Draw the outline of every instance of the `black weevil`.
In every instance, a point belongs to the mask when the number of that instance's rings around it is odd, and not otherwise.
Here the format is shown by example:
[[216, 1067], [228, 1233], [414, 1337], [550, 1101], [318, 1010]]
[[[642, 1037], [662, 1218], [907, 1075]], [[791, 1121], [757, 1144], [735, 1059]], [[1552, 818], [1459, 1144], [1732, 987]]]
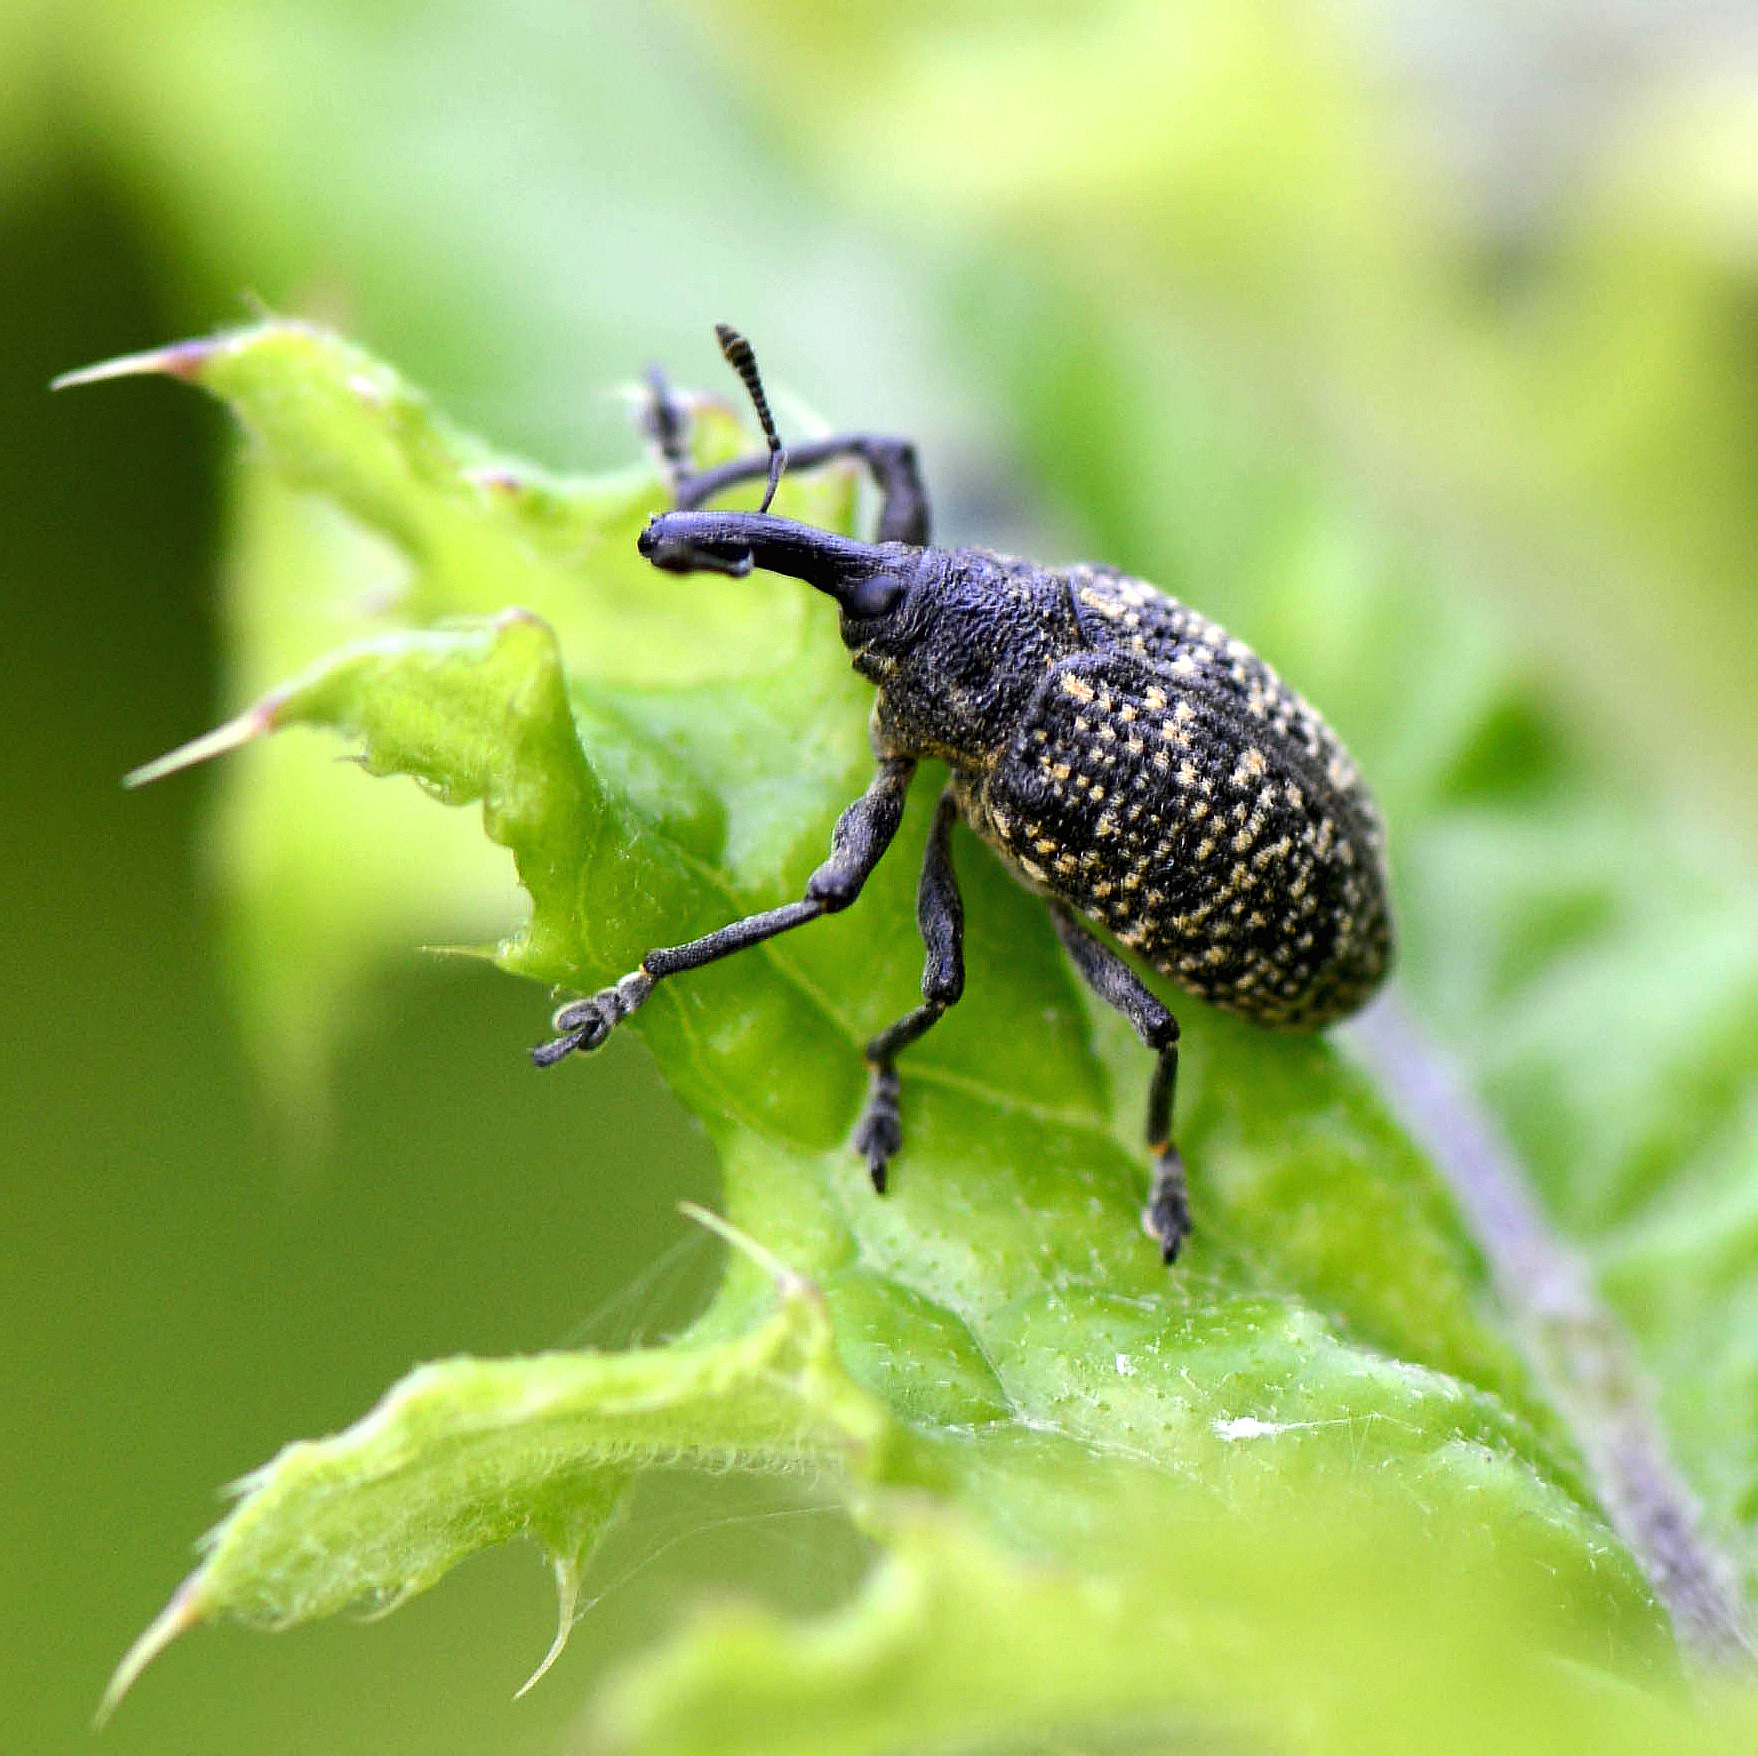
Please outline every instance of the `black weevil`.
[[[799, 578], [836, 599], [854, 668], [878, 688], [870, 729], [880, 772], [834, 826], [831, 855], [810, 877], [803, 900], [750, 916], [687, 944], [651, 951], [631, 975], [555, 1013], [556, 1038], [532, 1052], [540, 1066], [597, 1046], [661, 981], [850, 905], [892, 841], [918, 759], [940, 758], [951, 770], [927, 843], [916, 912], [927, 951], [922, 1003], [867, 1044], [871, 1091], [853, 1137], [879, 1192], [902, 1141], [896, 1059], [962, 995], [962, 907], [950, 856], [951, 825], [960, 816], [1047, 905], [1057, 934], [1085, 981], [1123, 1013], [1158, 1059], [1148, 1092], [1147, 1137], [1156, 1161], [1145, 1223], [1171, 1262], [1191, 1228], [1183, 1161], [1171, 1137], [1180, 1029], [1171, 1011], [1085, 921], [1095, 921], [1151, 967], [1215, 1006], [1265, 1026], [1316, 1030], [1358, 1009], [1383, 980], [1393, 948], [1381, 817], [1352, 760], [1324, 720], [1241, 640], [1151, 585], [1101, 564], [1049, 567], [981, 549], [930, 546], [928, 505], [911, 443], [851, 434], [783, 450], [748, 341], [720, 324], [721, 350], [746, 384], [770, 449], [699, 473], [687, 467], [682, 416], [656, 373], [646, 421], [673, 475], [675, 509], [654, 517], [639, 538], [640, 553], [660, 569], [744, 574], [754, 567]], [[865, 463], [882, 494], [876, 542], [867, 544], [767, 513], [781, 471], [850, 456]], [[768, 486], [759, 512], [701, 510], [720, 490], [765, 475]]]

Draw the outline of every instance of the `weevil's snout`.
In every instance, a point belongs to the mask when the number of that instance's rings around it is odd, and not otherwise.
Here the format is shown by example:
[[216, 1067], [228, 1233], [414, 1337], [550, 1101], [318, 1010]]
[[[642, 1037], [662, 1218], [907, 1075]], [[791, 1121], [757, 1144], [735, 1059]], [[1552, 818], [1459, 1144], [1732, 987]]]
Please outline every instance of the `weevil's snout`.
[[727, 539], [705, 542], [694, 534], [685, 534], [666, 528], [669, 515], [658, 515], [651, 519], [638, 538], [638, 552], [660, 569], [681, 573], [711, 571], [741, 578], [753, 569], [753, 555], [748, 542]]
[[712, 571], [737, 577], [757, 568], [799, 578], [836, 599], [847, 615], [868, 619], [882, 615], [897, 603], [907, 584], [898, 570], [905, 559], [922, 553], [899, 544], [869, 545], [789, 519], [753, 512], [683, 509], [654, 515], [638, 538], [638, 552], [656, 566], [674, 572]]

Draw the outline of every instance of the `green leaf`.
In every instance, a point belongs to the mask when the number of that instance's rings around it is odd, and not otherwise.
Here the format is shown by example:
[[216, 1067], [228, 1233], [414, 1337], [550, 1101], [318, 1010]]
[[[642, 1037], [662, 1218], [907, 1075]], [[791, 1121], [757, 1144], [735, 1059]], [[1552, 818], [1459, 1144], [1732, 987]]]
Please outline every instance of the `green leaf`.
[[822, 1301], [806, 1283], [786, 1282], [778, 1310], [737, 1341], [614, 1354], [552, 1354], [500, 1363], [457, 1358], [415, 1370], [353, 1428], [328, 1440], [296, 1443], [237, 1487], [241, 1505], [210, 1537], [208, 1557], [123, 1662], [106, 1700], [106, 1712], [163, 1643], [191, 1622], [219, 1613], [273, 1628], [348, 1609], [384, 1612], [483, 1547], [523, 1534], [538, 1542], [556, 1573], [565, 1638], [582, 1568], [637, 1467], [686, 1461], [710, 1468], [776, 1468], [809, 1460], [822, 1470], [867, 1471], [889, 1425], [883, 1410], [849, 1381], [838, 1362]]
[[[1586, 1653], [1558, 1662], [1580, 1632], [1569, 1609], [1529, 1576], [1517, 1579], [1437, 1537], [1431, 1515], [1410, 1505], [1337, 1503], [1322, 1486], [1305, 1520], [1278, 1522], [1244, 1545], [1225, 1520], [1171, 1519], [1163, 1483], [1137, 1499], [1124, 1481], [1108, 1519], [1110, 1552], [1074, 1567], [1047, 1565], [974, 1541], [956, 1520], [920, 1514], [902, 1524], [854, 1603], [804, 1631], [747, 1606], [715, 1607], [616, 1682], [592, 1723], [604, 1746], [653, 1752], [877, 1753], [929, 1748], [987, 1751], [1155, 1751], [1217, 1744], [1248, 1749], [1499, 1751], [1711, 1752], [1739, 1746], [1758, 1724], [1748, 1703], [1721, 1702], [1697, 1715], [1673, 1697], [1610, 1682]], [[1128, 1543], [1128, 1565], [1107, 1566]]]
[[[691, 1335], [643, 1354], [426, 1368], [350, 1434], [288, 1453], [258, 1476], [157, 1634], [204, 1615], [282, 1621], [421, 1588], [471, 1548], [526, 1530], [577, 1568], [626, 1468], [665, 1453], [829, 1471], [889, 1558], [843, 1615], [812, 1631], [733, 1619], [701, 1627], [605, 1710], [637, 1742], [689, 1749], [689, 1704], [736, 1676], [749, 1740], [848, 1683], [849, 1748], [958, 1736], [1034, 1703], [1080, 1727], [1145, 1714], [1291, 1729], [1322, 1664], [1260, 1673], [1242, 1655], [1272, 1641], [1345, 1648], [1327, 1592], [1289, 1593], [1287, 1564], [1318, 1555], [1356, 1591], [1391, 1544], [1404, 1583], [1360, 1625], [1359, 1690], [1338, 1693], [1339, 1724], [1371, 1700], [1371, 1679], [1402, 1678], [1412, 1704], [1477, 1672], [1412, 1632], [1435, 1607], [1480, 1592], [1456, 1624], [1476, 1655], [1519, 1655], [1521, 1677], [1563, 1655], [1628, 1676], [1666, 1668], [1659, 1618], [1636, 1566], [1604, 1525], [1564, 1422], [1502, 1333], [1483, 1263], [1438, 1180], [1334, 1046], [1250, 1030], [1180, 999], [1188, 1048], [1181, 1123], [1200, 1227], [1188, 1261], [1169, 1277], [1138, 1229], [1147, 1059], [1126, 1027], [1080, 990], [1036, 902], [962, 831], [954, 846], [970, 923], [968, 997], [904, 1063], [906, 1147], [884, 1201], [845, 1144], [863, 1089], [860, 1043], [912, 1004], [919, 965], [911, 867], [936, 787], [919, 781], [898, 845], [853, 910], [661, 987], [633, 1023], [720, 1148], [731, 1219], [786, 1269], [735, 1272]], [[588, 990], [618, 977], [648, 950], [799, 895], [837, 812], [866, 782], [865, 689], [850, 676], [826, 607], [779, 580], [670, 582], [634, 560], [633, 531], [664, 490], [647, 474], [605, 483], [549, 479], [454, 432], [386, 368], [318, 330], [274, 322], [134, 363], [182, 372], [230, 401], [252, 438], [253, 495], [320, 494], [404, 570], [398, 598], [358, 602], [344, 643], [189, 755], [292, 723], [342, 731], [371, 775], [408, 774], [445, 803], [481, 802], [486, 835], [510, 851], [531, 905], [493, 953], [510, 970]], [[261, 815], [234, 815], [233, 835], [320, 845], [339, 914], [405, 857], [364, 838], [340, 861], [307, 792], [278, 794], [259, 777]], [[292, 520], [255, 559], [245, 598], [271, 627], [323, 522]], [[847, 478], [784, 483], [788, 509], [824, 524], [849, 517]], [[1482, 715], [1468, 690], [1438, 747], [1460, 778]], [[1544, 1709], [1561, 1715], [1610, 1684], [1576, 1680]], [[811, 1368], [774, 1366], [780, 1335]], [[1156, 1662], [1185, 1643], [1194, 1665]]]

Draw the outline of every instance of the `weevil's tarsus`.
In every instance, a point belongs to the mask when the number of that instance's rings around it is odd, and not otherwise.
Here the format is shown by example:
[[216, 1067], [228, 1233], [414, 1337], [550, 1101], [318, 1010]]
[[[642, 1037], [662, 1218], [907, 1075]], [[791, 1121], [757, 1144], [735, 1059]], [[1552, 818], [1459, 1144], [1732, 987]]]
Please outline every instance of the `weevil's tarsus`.
[[1142, 1213], [1143, 1229], [1160, 1245], [1163, 1262], [1169, 1266], [1176, 1261], [1183, 1243], [1193, 1230], [1186, 1172], [1182, 1154], [1168, 1141], [1157, 1149], [1148, 1202]]
[[531, 1058], [536, 1065], [548, 1066], [574, 1052], [589, 1052], [601, 1046], [615, 1026], [639, 1009], [651, 995], [657, 977], [644, 965], [592, 996], [561, 1006], [552, 1017], [552, 1027], [560, 1034], [550, 1042], [532, 1049]]
[[894, 1061], [874, 1059], [874, 1044], [868, 1044], [867, 1054], [871, 1067], [868, 1097], [852, 1137], [853, 1148], [865, 1161], [872, 1187], [877, 1194], [884, 1195], [888, 1188], [890, 1160], [900, 1152], [903, 1142], [900, 1101], [901, 1083]]
[[663, 368], [655, 363], [646, 372], [647, 394], [637, 397], [636, 419], [639, 430], [653, 447], [665, 469], [668, 481], [674, 486], [689, 473], [689, 453], [690, 412], [687, 404], [675, 393]]

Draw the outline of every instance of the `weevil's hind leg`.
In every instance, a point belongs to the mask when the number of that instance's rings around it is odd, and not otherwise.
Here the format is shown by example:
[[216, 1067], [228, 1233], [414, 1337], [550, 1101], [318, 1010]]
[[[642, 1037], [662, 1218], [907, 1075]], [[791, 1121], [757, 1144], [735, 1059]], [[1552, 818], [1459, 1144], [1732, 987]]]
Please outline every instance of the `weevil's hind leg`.
[[1143, 1215], [1145, 1227], [1159, 1241], [1165, 1262], [1172, 1263], [1192, 1229], [1185, 1165], [1171, 1135], [1171, 1119], [1175, 1100], [1180, 1029], [1175, 1017], [1126, 962], [1094, 936], [1065, 905], [1051, 901], [1048, 906], [1057, 935], [1084, 980], [1101, 998], [1124, 1014], [1146, 1045], [1159, 1056], [1150, 1085], [1147, 1109], [1147, 1141], [1155, 1160], [1149, 1203]]
[[917, 920], [927, 952], [922, 984], [923, 1003], [874, 1038], [864, 1053], [872, 1069], [869, 1096], [854, 1135], [854, 1147], [866, 1159], [875, 1191], [885, 1192], [888, 1162], [901, 1149], [900, 1084], [895, 1064], [897, 1055], [927, 1032], [962, 995], [964, 984], [962, 904], [951, 859], [951, 832], [958, 812], [950, 789], [941, 795], [928, 840], [918, 891]]
[[560, 1007], [551, 1022], [558, 1036], [530, 1052], [536, 1065], [550, 1066], [571, 1054], [597, 1049], [615, 1027], [647, 1001], [660, 979], [692, 970], [847, 906], [854, 901], [896, 834], [915, 764], [912, 758], [887, 758], [865, 793], [843, 811], [833, 831], [831, 855], [813, 872], [802, 900], [746, 917], [687, 944], [649, 951], [637, 969], [596, 994]]

